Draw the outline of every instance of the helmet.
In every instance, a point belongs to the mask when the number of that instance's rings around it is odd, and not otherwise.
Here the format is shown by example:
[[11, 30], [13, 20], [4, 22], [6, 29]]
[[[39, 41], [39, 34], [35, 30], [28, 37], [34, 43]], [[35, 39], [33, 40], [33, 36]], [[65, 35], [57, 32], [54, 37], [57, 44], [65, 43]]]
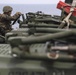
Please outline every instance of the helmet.
[[8, 12], [13, 10], [13, 8], [9, 6], [4, 6], [3, 8], [3, 12]]

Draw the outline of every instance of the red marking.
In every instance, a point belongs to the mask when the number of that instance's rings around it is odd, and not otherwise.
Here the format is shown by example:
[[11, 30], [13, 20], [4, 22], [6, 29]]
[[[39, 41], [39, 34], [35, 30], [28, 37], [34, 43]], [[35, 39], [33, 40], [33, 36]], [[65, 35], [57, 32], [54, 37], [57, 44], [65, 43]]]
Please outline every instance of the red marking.
[[[63, 9], [61, 8], [63, 8], [65, 12], [69, 14], [70, 12], [71, 5], [68, 4], [61, 1], [59, 1], [58, 5], [57, 3], [57, 8], [61, 10]], [[76, 8], [74, 8], [74, 10], [72, 14], [74, 16], [76, 16]]]

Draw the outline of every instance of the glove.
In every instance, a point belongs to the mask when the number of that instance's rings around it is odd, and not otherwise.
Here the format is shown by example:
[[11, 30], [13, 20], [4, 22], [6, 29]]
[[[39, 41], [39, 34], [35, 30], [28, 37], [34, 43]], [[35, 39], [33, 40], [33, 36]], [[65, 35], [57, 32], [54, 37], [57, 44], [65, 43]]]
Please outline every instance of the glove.
[[21, 16], [23, 14], [20, 12], [16, 12], [16, 16], [17, 15]]

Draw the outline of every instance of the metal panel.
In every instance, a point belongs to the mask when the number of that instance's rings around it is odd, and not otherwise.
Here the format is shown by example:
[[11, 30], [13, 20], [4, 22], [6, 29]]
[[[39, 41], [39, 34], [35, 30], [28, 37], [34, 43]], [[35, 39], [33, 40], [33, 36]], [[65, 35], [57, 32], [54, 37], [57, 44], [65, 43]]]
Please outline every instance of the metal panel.
[[67, 3], [71, 4], [73, 0], [65, 0], [65, 3]]

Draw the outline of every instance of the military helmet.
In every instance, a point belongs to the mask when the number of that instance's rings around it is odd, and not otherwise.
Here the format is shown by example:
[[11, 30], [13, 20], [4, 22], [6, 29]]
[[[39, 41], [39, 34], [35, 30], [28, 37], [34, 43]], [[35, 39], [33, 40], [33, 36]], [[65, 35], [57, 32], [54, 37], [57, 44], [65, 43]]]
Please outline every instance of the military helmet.
[[14, 9], [10, 6], [4, 6], [3, 8], [3, 12], [8, 12], [13, 10]]

